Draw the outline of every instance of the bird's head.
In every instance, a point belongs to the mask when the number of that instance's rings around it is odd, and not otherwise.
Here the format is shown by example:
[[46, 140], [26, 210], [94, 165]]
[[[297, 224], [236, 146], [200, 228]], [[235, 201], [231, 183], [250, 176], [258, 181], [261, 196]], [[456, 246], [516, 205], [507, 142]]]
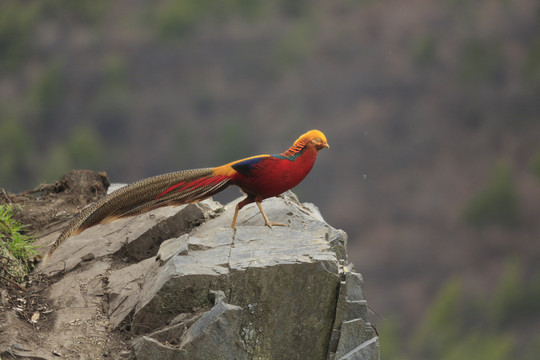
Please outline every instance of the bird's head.
[[315, 149], [319, 150], [323, 148], [328, 148], [330, 147], [325, 136], [321, 131], [317, 130], [311, 130], [301, 136], [296, 140], [295, 144], [302, 142], [302, 143], [309, 144], [307, 143], [313, 144], [311, 145], [315, 147]]

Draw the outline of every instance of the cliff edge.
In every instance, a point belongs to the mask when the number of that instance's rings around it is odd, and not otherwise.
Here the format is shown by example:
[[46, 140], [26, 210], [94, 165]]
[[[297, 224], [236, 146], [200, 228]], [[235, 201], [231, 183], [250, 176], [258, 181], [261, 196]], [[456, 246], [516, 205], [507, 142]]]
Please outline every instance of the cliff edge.
[[[269, 218], [288, 226], [267, 228], [256, 206], [247, 206], [240, 212], [236, 231], [229, 228], [236, 202], [225, 205], [209, 200], [184, 206], [161, 208], [146, 214], [93, 227], [70, 239], [60, 246], [46, 264], [40, 264], [37, 270], [46, 285], [37, 290], [44, 298], [42, 309], [36, 310], [30, 320], [17, 315], [16, 310], [5, 307], [0, 356], [14, 355], [20, 358], [47, 359], [92, 359], [105, 357], [115, 359], [358, 359], [379, 360], [378, 338], [367, 318], [367, 308], [362, 277], [347, 261], [346, 234], [328, 225], [314, 205], [299, 202], [294, 193], [288, 192], [281, 197], [265, 200], [264, 207]], [[41, 245], [50, 244], [58, 235], [58, 230], [38, 239]]]

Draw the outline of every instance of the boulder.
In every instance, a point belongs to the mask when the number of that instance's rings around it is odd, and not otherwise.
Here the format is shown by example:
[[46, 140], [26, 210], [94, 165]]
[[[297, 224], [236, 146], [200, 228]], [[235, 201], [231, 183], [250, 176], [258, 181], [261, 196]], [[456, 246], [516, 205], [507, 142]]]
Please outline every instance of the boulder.
[[[362, 277], [347, 263], [346, 234], [326, 223], [314, 205], [299, 203], [295, 195], [289, 192], [281, 197], [264, 200], [263, 206], [269, 218], [287, 226], [267, 228], [256, 205], [247, 205], [240, 213], [235, 231], [230, 226], [236, 201], [224, 206], [211, 200], [185, 206], [163, 208], [138, 216], [90, 228], [62, 244], [40, 271], [58, 279], [47, 291], [57, 318], [50, 332], [50, 350], [66, 354], [92, 352], [114, 354], [109, 337], [128, 334], [132, 357], [139, 359], [378, 359], [378, 339], [367, 318], [367, 308]], [[93, 345], [80, 339], [84, 334], [93, 339]], [[56, 233], [43, 239], [42, 243], [53, 242]]]
[[243, 308], [225, 303], [225, 295], [221, 290], [210, 294], [219, 294], [215, 298], [214, 307], [200, 315], [190, 316], [181, 316], [182, 319], [172, 322], [170, 326], [166, 326], [148, 336], [138, 337], [134, 342], [134, 348], [138, 359], [174, 359], [197, 360], [215, 359], [228, 360], [238, 360], [247, 359], [247, 351], [240, 335]]

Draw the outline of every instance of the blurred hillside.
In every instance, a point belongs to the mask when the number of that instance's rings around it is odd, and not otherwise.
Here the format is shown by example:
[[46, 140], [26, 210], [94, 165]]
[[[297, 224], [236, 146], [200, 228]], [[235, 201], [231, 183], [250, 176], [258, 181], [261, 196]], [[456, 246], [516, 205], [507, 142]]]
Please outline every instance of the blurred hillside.
[[[73, 167], [107, 171], [113, 182], [128, 182], [174, 170], [212, 166], [251, 155], [284, 151], [305, 130], [318, 128], [326, 134], [332, 149], [322, 152], [312, 173], [296, 190], [301, 200], [316, 203], [329, 223], [348, 232], [351, 260], [365, 277], [370, 305], [388, 320], [373, 321], [393, 325], [396, 334], [412, 336], [395, 347], [410, 349], [412, 358], [441, 358], [457, 339], [468, 338], [474, 348], [484, 340], [502, 344], [500, 337], [479, 340], [468, 332], [486, 328], [501, 331], [508, 346], [500, 354], [519, 346], [524, 359], [537, 340], [532, 336], [540, 325], [540, 279], [537, 265], [540, 258], [540, 139], [540, 3], [535, 0], [509, 1], [348, 0], [336, 2], [292, 0], [256, 1], [233, 0], [87, 1], [51, 0], [20, 1], [3, 0], [0, 4], [0, 186], [9, 191], [21, 191], [55, 179]], [[428, 349], [426, 334], [440, 331], [428, 317], [437, 318], [437, 303], [446, 300], [452, 304], [438, 307], [448, 312], [446, 320], [462, 316], [470, 320], [452, 326], [463, 338], [451, 336], [437, 348]], [[473, 306], [454, 306], [462, 296], [464, 305], [492, 299], [496, 304], [485, 314]], [[508, 278], [521, 285], [510, 291], [515, 297], [507, 301], [503, 291]], [[387, 349], [388, 358], [407, 358]], [[443, 359], [462, 358], [459, 352]]]

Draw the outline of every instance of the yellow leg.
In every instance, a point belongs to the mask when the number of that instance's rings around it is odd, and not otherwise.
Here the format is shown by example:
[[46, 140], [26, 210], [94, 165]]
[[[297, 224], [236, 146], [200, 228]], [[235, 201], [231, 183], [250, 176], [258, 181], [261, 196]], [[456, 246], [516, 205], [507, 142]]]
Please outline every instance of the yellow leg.
[[235, 229], [235, 225], [237, 220], [237, 218], [240, 208], [238, 204], [237, 203], [235, 210], [231, 227], [233, 229]]
[[[237, 219], [239, 211], [245, 205], [254, 201], [252, 197], [248, 197], [236, 205], [235, 210], [231, 226], [232, 229], [235, 229]], [[271, 226], [286, 226], [285, 224], [279, 223], [274, 223], [270, 222], [263, 209], [260, 201], [255, 201], [265, 221], [265, 225], [271, 228], [273, 227]]]
[[273, 227], [271, 226], [286, 226], [285, 224], [279, 223], [271, 223], [265, 213], [263, 209], [260, 201], [256, 201], [256, 203], [265, 221], [265, 225], [271, 228]]

